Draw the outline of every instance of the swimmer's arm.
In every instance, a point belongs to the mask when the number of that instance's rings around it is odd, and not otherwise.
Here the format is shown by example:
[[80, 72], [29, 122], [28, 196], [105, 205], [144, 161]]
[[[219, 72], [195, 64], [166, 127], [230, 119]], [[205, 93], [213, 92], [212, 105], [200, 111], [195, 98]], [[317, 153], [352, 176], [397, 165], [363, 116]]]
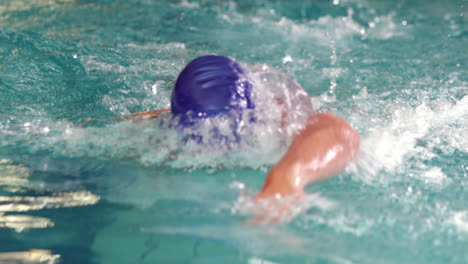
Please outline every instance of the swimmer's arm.
[[306, 185], [329, 178], [343, 170], [347, 164], [355, 158], [358, 152], [360, 143], [360, 137], [358, 132], [354, 129], [344, 120], [336, 116], [329, 113], [321, 113], [310, 117], [306, 126], [294, 139], [286, 154], [282, 158], [272, 169], [268, 174], [263, 187], [259, 193], [254, 197], [258, 200], [272, 196], [283, 196], [296, 195], [303, 196], [303, 190]]
[[144, 112], [141, 112], [133, 114], [116, 118], [114, 119], [118, 120], [122, 120], [131, 119], [131, 120], [136, 119], [147, 119], [154, 118], [164, 113], [170, 112], [172, 110], [168, 109], [161, 109], [157, 110], [153, 110]]
[[[119, 120], [117, 121], [126, 120], [139, 120], [146, 119], [155, 118], [160, 115], [167, 112], [170, 112], [170, 109], [160, 109], [158, 110], [154, 110], [132, 114], [131, 115], [112, 118], [112, 120]], [[106, 119], [98, 118], [89, 118], [79, 125], [83, 127], [87, 126], [90, 123], [97, 120], [104, 120]]]

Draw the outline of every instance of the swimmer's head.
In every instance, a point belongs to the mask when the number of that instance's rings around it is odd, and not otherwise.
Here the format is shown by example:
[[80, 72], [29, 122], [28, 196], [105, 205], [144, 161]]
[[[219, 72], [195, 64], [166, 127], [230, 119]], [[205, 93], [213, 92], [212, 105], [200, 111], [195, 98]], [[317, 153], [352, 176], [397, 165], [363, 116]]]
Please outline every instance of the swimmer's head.
[[228, 112], [234, 110], [253, 109], [254, 105], [252, 99], [252, 85], [246, 76], [244, 71], [238, 63], [224, 56], [212, 55], [207, 55], [195, 59], [188, 64], [179, 75], [176, 82], [172, 93], [171, 106], [171, 110], [174, 115], [180, 115], [184, 116], [190, 114], [191, 118], [202, 118]]

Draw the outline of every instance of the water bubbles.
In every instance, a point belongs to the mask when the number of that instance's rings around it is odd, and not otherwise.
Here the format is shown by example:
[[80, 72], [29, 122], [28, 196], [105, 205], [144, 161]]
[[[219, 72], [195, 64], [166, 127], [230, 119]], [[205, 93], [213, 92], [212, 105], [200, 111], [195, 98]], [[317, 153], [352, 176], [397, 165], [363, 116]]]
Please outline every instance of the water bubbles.
[[166, 84], [166, 82], [162, 80], [158, 80], [155, 82], [149, 81], [145, 81], [143, 84], [143, 89], [149, 90], [150, 91], [149, 95], [152, 96], [157, 95], [159, 90]]
[[441, 168], [437, 167], [434, 167], [424, 172], [422, 175], [425, 180], [426, 183], [433, 184], [437, 185], [442, 186], [451, 180], [442, 172]]
[[299, 215], [305, 212], [311, 208], [314, 208], [325, 212], [333, 210], [337, 205], [337, 203], [325, 197], [318, 193], [314, 193], [306, 194], [303, 198], [299, 198], [295, 195], [286, 196], [284, 197], [278, 194], [271, 197], [259, 200], [255, 200], [254, 197], [243, 192], [237, 199], [231, 208], [231, 214], [246, 216], [250, 218], [254, 221], [258, 220], [257, 224], [285, 223], [289, 222]]
[[[369, 29], [367, 33], [369, 37], [379, 39], [388, 39], [398, 34], [396, 25], [394, 21], [394, 17], [395, 15], [396, 14], [392, 13], [391, 14], [384, 16], [378, 16], [374, 18], [374, 20], [369, 22], [368, 25], [369, 25]], [[367, 32], [362, 32], [361, 34], [365, 34]]]
[[[341, 41], [344, 40], [351, 36], [358, 34], [363, 30], [362, 26], [360, 24], [353, 20], [351, 16], [339, 17], [332, 17], [327, 15], [314, 20], [309, 21], [306, 23], [298, 23], [285, 17], [283, 17], [273, 25], [282, 33], [284, 33], [286, 38], [291, 42], [310, 42], [312, 39], [315, 45], [327, 45], [331, 38], [341, 45], [346, 43]], [[351, 11], [350, 15], [352, 15]]]
[[233, 182], [228, 186], [232, 189], [235, 189], [239, 191], [244, 191], [245, 189], [245, 184], [241, 182], [235, 181]]
[[[304, 89], [285, 74], [267, 65], [243, 65], [254, 84], [255, 111], [245, 111], [234, 119], [228, 116], [222, 115], [211, 118], [201, 118], [196, 126], [177, 132], [177, 118], [173, 118], [170, 114], [163, 115], [156, 119], [137, 122], [124, 121], [119, 123], [112, 123], [108, 121], [101, 126], [95, 127], [91, 124], [83, 128], [68, 122], [58, 122], [46, 119], [33, 122], [25, 122], [21, 124], [24, 131], [7, 142], [32, 137], [36, 138], [29, 146], [35, 150], [50, 151], [60, 156], [75, 157], [87, 156], [102, 159], [110, 158], [120, 160], [136, 159], [143, 166], [161, 165], [179, 168], [231, 168], [241, 166], [253, 168], [261, 168], [279, 159], [294, 134], [303, 127], [308, 117], [314, 113], [310, 98]], [[121, 93], [118, 98], [125, 98], [126, 103], [118, 100], [113, 93], [102, 96], [102, 104], [107, 106], [113, 112], [124, 114], [129, 113], [128, 106], [138, 102], [128, 94]], [[156, 83], [148, 82], [145, 87], [152, 89], [163, 82], [156, 81]], [[201, 141], [190, 139], [200, 137]]]
[[[217, 244], [234, 244], [236, 254], [248, 255], [250, 262], [270, 262], [268, 254], [276, 254], [271, 263], [292, 255], [313, 262], [347, 263], [352, 261], [378, 263], [383, 256], [371, 252], [397, 252], [398, 261], [386, 254], [389, 262], [406, 262], [405, 253], [437, 257], [438, 252], [450, 253], [432, 262], [466, 263], [465, 259], [455, 259], [457, 250], [462, 255], [467, 232], [466, 191], [466, 166], [462, 166], [468, 146], [466, 135], [466, 79], [462, 68], [464, 36], [459, 19], [459, 9], [440, 24], [437, 17], [449, 12], [436, 8], [426, 8], [431, 13], [419, 13], [417, 3], [402, 2], [395, 8], [390, 2], [360, 1], [272, 1], [234, 5], [233, 1], [226, 2], [182, 0], [161, 8], [148, 8], [158, 1], [123, 1], [79, 5], [81, 11], [91, 10], [90, 18], [102, 11], [118, 10], [120, 15], [100, 17], [81, 24], [70, 24], [74, 30], [64, 35], [70, 21], [87, 14], [79, 13], [58, 23], [34, 23], [32, 11], [19, 19], [13, 12], [1, 18], [6, 27], [24, 29], [24, 33], [13, 34], [1, 32], [0, 52], [7, 64], [2, 68], [2, 84], [8, 84], [0, 100], [8, 119], [0, 121], [0, 145], [2, 152], [24, 158], [42, 156], [74, 162], [95, 162], [102, 166], [117, 167], [107, 175], [108, 182], [96, 188], [112, 189], [103, 206], [109, 203], [122, 204], [131, 199], [138, 209], [124, 208], [125, 213], [135, 213], [135, 217], [116, 217], [115, 221], [139, 221], [134, 226], [145, 226], [172, 213], [178, 222], [167, 233], [197, 241], [193, 252], [204, 255], [198, 246], [211, 238]], [[293, 133], [302, 127], [304, 118], [313, 112], [309, 98], [295, 78], [313, 95], [314, 106], [322, 111], [333, 111], [348, 120], [361, 132], [363, 142], [361, 156], [344, 174], [309, 188], [311, 199], [297, 207], [307, 208], [291, 224], [270, 230], [240, 226], [236, 218], [249, 216], [236, 207], [230, 211], [239, 191], [247, 204], [271, 165], [283, 154]], [[223, 118], [206, 120], [202, 129], [179, 133], [170, 127], [174, 122], [170, 114], [151, 120], [117, 122], [110, 118], [135, 112], [168, 107], [170, 103], [170, 90], [179, 71], [189, 59], [207, 52], [223, 54], [253, 63], [268, 63], [287, 70], [289, 77], [267, 65], [246, 66], [256, 84], [257, 116], [253, 126], [247, 113], [240, 118], [236, 132], [243, 138], [241, 143], [202, 145], [185, 140], [184, 136], [196, 133], [208, 138], [214, 126], [229, 138], [234, 136], [229, 129], [230, 123]], [[205, 227], [199, 226], [188, 211], [195, 205], [208, 208], [203, 213]], [[313, 9], [312, 16], [296, 16], [294, 2]], [[104, 256], [109, 238], [101, 233], [95, 236], [103, 246], [92, 251]], [[102, 117], [103, 120], [81, 128], [79, 118]], [[41, 175], [53, 170], [54, 162], [50, 161], [37, 166]], [[161, 211], [160, 203], [175, 200], [180, 207]], [[89, 168], [92, 187], [101, 184], [95, 177], [99, 172]], [[168, 188], [170, 181], [187, 183], [187, 188]], [[25, 32], [31, 31], [55, 37], [47, 40]], [[115, 185], [122, 185], [126, 195], [115, 194]], [[76, 6], [72, 4], [56, 15], [66, 14]], [[70, 100], [62, 100], [62, 95], [79, 94]], [[72, 39], [64, 45], [55, 41], [62, 38]], [[143, 180], [135, 179], [141, 171], [147, 172]], [[193, 228], [180, 227], [179, 223], [195, 224]], [[219, 22], [225, 19], [230, 23], [211, 23], [214, 16]], [[427, 263], [419, 258], [406, 263]], [[233, 221], [217, 227], [213, 222]], [[117, 222], [117, 227], [128, 226], [128, 222]], [[124, 172], [116, 171], [127, 165], [131, 168]], [[225, 193], [231, 181], [232, 193]], [[76, 65], [70, 71], [62, 66]], [[16, 101], [14, 91], [22, 92]], [[23, 179], [17, 179], [18, 186], [23, 186]], [[446, 37], [450, 32], [453, 36], [449, 42]], [[299, 246], [288, 242], [299, 240]], [[434, 62], [444, 67], [433, 68]], [[49, 7], [42, 12], [54, 12]], [[216, 200], [208, 194], [216, 193]], [[55, 108], [58, 115], [50, 114]]]
[[249, 258], [248, 263], [249, 264], [278, 264], [278, 263], [266, 260], [265, 259], [252, 257], [253, 258]]
[[413, 191], [413, 189], [410, 185], [407, 189], [408, 194], [409, 193], [412, 193]]
[[151, 86], [151, 90], [154, 95], [156, 95], [158, 90], [158, 87], [156, 83], [155, 84]]
[[466, 211], [460, 211], [453, 213], [452, 217], [449, 220], [457, 229], [458, 230], [462, 232], [468, 232], [468, 210], [464, 210]]
[[288, 63], [293, 62], [293, 58], [289, 55], [286, 55], [283, 59], [282, 61], [284, 65], [285, 64]]

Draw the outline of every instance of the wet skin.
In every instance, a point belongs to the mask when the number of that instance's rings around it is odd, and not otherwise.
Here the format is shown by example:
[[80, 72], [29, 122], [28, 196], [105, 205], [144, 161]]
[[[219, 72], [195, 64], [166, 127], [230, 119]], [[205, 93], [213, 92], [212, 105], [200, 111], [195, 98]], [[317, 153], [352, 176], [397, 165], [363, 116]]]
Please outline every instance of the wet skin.
[[326, 179], [338, 173], [345, 168], [346, 165], [355, 158], [359, 149], [360, 141], [359, 133], [349, 125], [346, 121], [335, 115], [328, 113], [320, 113], [309, 117], [306, 127], [296, 135], [291, 145], [286, 153], [278, 163], [271, 169], [266, 178], [264, 186], [261, 191], [255, 196], [256, 200], [272, 196], [281, 197], [292, 195], [297, 195], [302, 196], [304, 187], [309, 184]]
[[[288, 206], [274, 204], [278, 199], [286, 197], [294, 197], [293, 201], [298, 202], [304, 198], [304, 188], [308, 185], [332, 177], [344, 169], [348, 163], [354, 159], [359, 151], [360, 139], [360, 134], [343, 119], [330, 113], [319, 113], [309, 117], [306, 126], [294, 136], [294, 140], [283, 157], [268, 173], [263, 187], [255, 197], [255, 201], [260, 203], [266, 201], [267, 205], [262, 207], [255, 213], [255, 217], [247, 223], [258, 224], [278, 223], [292, 214]], [[169, 108], [134, 114], [121, 119], [153, 118], [163, 113], [171, 112]]]

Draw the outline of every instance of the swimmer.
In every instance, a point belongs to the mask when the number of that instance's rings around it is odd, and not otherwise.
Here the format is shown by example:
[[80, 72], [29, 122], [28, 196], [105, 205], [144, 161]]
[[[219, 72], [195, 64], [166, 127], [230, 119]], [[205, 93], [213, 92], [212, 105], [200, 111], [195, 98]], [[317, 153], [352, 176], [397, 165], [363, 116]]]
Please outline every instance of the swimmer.
[[[304, 128], [296, 134], [286, 153], [276, 165], [267, 174], [263, 187], [255, 197], [256, 202], [266, 201], [272, 198], [294, 197], [299, 200], [304, 198], [304, 188], [308, 185], [332, 177], [344, 169], [348, 163], [354, 159], [358, 153], [360, 142], [360, 134], [343, 119], [330, 113], [318, 113], [310, 116]], [[172, 92], [171, 108], [139, 113], [130, 116], [127, 118], [153, 118], [167, 111], [180, 118], [180, 126], [190, 126], [193, 120], [207, 118], [229, 112], [241, 112], [247, 109], [255, 109], [255, 103], [252, 99], [252, 89], [255, 89], [239, 64], [226, 57], [214, 55], [200, 57], [190, 62], [182, 71], [178, 77]], [[255, 223], [278, 222], [282, 219], [271, 219], [270, 214], [273, 206], [264, 208], [251, 222]]]

